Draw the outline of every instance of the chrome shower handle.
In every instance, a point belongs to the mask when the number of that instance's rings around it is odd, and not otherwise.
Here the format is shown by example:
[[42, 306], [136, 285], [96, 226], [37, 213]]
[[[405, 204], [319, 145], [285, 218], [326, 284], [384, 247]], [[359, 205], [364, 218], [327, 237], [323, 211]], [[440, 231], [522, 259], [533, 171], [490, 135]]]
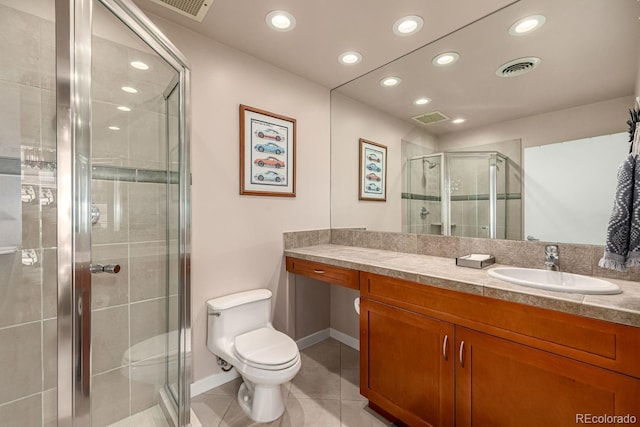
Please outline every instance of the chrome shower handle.
[[91, 204], [91, 224], [94, 225], [98, 223], [100, 219], [101, 213], [99, 208], [95, 204]]
[[103, 273], [116, 274], [120, 272], [121, 268], [119, 264], [110, 264], [106, 265], [96, 264], [91, 264], [90, 267], [90, 272], [93, 274]]

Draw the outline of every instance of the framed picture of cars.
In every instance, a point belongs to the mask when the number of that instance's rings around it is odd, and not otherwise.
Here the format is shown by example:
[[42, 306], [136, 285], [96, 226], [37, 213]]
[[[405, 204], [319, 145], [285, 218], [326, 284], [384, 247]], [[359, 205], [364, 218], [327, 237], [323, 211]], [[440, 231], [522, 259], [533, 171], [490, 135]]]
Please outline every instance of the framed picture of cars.
[[360, 138], [359, 143], [359, 199], [370, 201], [386, 201], [386, 175], [387, 147], [383, 145]]
[[240, 195], [254, 195], [288, 197], [295, 197], [295, 155], [296, 133], [296, 119], [290, 118], [240, 104]]

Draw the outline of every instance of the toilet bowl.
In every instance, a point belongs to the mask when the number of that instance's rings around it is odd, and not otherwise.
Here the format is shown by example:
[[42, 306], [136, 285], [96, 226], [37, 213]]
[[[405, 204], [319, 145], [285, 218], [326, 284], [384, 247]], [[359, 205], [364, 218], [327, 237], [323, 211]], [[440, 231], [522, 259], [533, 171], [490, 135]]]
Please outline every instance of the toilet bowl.
[[[161, 384], [159, 379], [167, 377], [170, 382], [174, 382], [178, 374], [178, 331], [172, 331], [167, 333], [157, 335], [136, 344], [127, 349], [123, 355], [121, 363], [122, 366], [130, 366], [130, 369], [124, 371], [126, 376], [136, 382], [158, 386]], [[167, 380], [161, 380], [163, 384]]]
[[284, 401], [281, 386], [295, 377], [301, 366], [300, 355], [296, 344], [290, 337], [274, 329], [270, 321], [271, 315], [271, 292], [265, 288], [212, 299], [207, 302], [208, 320], [207, 346], [213, 354], [235, 368], [244, 380], [238, 392], [238, 403], [245, 413], [255, 422], [272, 422], [284, 413]]

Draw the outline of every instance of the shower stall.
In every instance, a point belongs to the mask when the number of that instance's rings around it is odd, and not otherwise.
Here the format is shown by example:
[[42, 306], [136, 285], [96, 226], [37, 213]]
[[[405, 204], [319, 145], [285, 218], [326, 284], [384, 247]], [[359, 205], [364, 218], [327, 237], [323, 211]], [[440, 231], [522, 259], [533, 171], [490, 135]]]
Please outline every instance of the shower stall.
[[0, 98], [0, 368], [0, 426], [89, 426], [190, 425], [189, 397], [190, 375], [190, 196], [188, 99], [189, 70], [182, 55], [129, 0], [0, 0]]
[[507, 197], [506, 186], [508, 158], [498, 152], [443, 152], [409, 158], [407, 162], [406, 186], [403, 195], [406, 210], [405, 231], [410, 233], [500, 239], [506, 239], [507, 221], [506, 201]]

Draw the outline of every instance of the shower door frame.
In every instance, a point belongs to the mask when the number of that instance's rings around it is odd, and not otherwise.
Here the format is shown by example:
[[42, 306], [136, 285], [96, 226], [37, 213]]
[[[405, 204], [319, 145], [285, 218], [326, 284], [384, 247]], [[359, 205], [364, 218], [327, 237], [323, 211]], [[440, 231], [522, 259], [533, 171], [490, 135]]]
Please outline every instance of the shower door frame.
[[93, 1], [98, 1], [109, 10], [179, 74], [180, 105], [179, 118], [180, 157], [179, 210], [179, 325], [178, 426], [187, 426], [190, 422], [191, 346], [190, 280], [190, 255], [191, 251], [190, 230], [190, 123], [188, 113], [190, 105], [190, 72], [187, 60], [178, 50], [140, 10], [129, 0], [55, 0], [57, 168], [58, 203], [57, 234], [58, 256], [58, 427], [91, 427], [91, 274], [89, 270], [91, 259], [91, 49]]

